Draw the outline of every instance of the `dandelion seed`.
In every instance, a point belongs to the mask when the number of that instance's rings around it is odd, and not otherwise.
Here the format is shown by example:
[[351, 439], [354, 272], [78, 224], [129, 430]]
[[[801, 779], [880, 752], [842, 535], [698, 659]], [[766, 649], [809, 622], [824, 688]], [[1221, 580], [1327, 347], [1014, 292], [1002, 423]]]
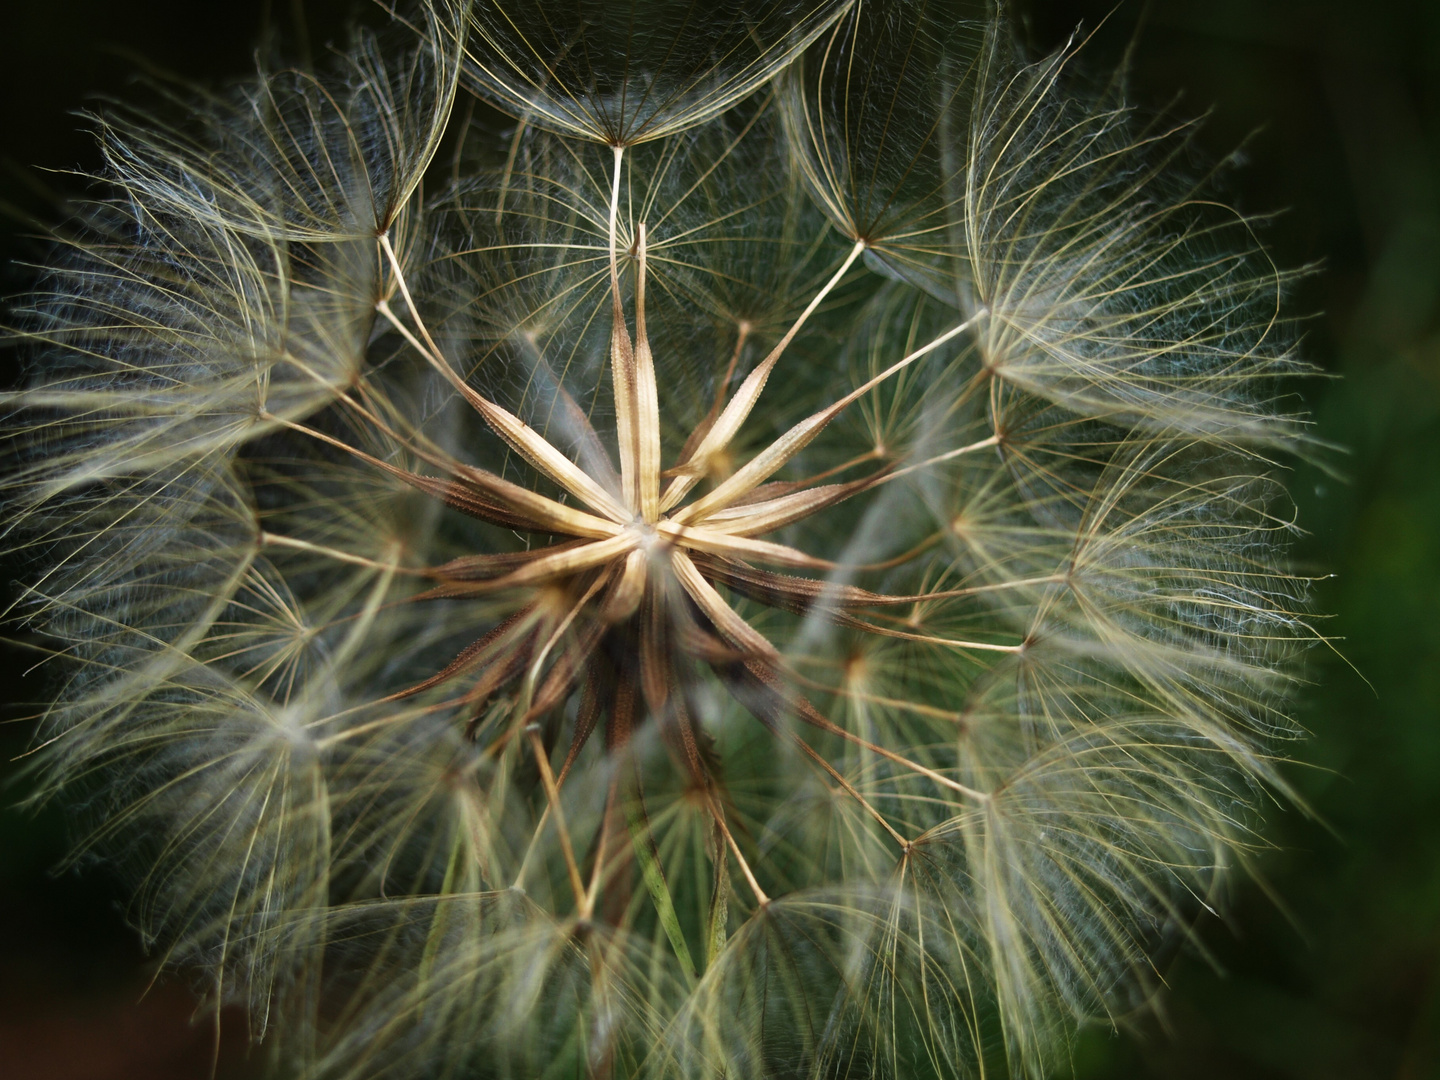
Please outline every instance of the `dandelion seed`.
[[[1004, 16], [960, 24], [920, 2], [541, 6], [438, 1], [398, 13], [390, 35], [360, 36], [324, 71], [269, 72], [168, 128], [143, 115], [101, 119], [108, 195], [75, 224], [17, 318], [35, 376], [10, 396], [9, 539], [36, 567], [17, 612], [64, 670], [42, 726], [39, 797], [90, 789], [94, 844], [132, 858], [141, 875], [135, 921], [174, 961], [209, 973], [212, 1005], [241, 1000], [288, 1072], [307, 1076], [978, 1076], [1002, 1053], [1013, 1075], [1044, 1073], [1077, 1020], [1119, 1015], [1150, 992], [1163, 958], [1258, 840], [1251, 804], [1276, 774], [1292, 652], [1307, 638], [1302, 581], [1283, 569], [1288, 520], [1269, 458], [1305, 446], [1304, 419], [1281, 411], [1274, 381], [1298, 369], [1279, 310], [1287, 278], [1265, 261], [1248, 224], [1175, 175], [1187, 129], [1139, 126], [1120, 99], [1084, 100], [1060, 88], [1071, 49], [1032, 64], [1017, 57]], [[469, 93], [508, 116], [496, 124], [452, 107]]]

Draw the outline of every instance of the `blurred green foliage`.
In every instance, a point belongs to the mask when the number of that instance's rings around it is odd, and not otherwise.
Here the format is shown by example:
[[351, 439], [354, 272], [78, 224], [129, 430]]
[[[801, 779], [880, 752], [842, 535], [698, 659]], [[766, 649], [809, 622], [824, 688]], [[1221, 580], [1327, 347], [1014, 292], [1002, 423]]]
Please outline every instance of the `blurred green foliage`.
[[[1316, 313], [1306, 327], [1308, 357], [1333, 376], [1298, 388], [1310, 402], [1321, 436], [1347, 449], [1331, 457], [1340, 479], [1310, 467], [1296, 471], [1293, 488], [1305, 534], [1295, 550], [1302, 567], [1331, 576], [1315, 592], [1338, 652], [1312, 651], [1300, 716], [1315, 738], [1296, 747], [1292, 776], [1315, 815], [1279, 808], [1266, 829], [1276, 848], [1257, 863], [1265, 883], [1237, 882], [1229, 915], [1202, 929], [1213, 956], [1181, 955], [1170, 969], [1158, 1012], [1117, 1033], [1098, 1027], [1083, 1032], [1074, 1049], [1074, 1078], [1266, 1078], [1422, 1080], [1440, 1076], [1440, 4], [1432, 0], [1150, 0], [1026, 0], [1016, 5], [1035, 48], [1053, 48], [1079, 23], [1095, 31], [1082, 56], [1090, 71], [1103, 76], [1133, 44], [1130, 79], [1137, 102], [1185, 115], [1211, 110], [1200, 144], [1211, 157], [1243, 159], [1223, 176], [1223, 196], [1246, 211], [1286, 210], [1262, 236], [1281, 265], [1319, 264], [1292, 301], [1294, 311]], [[58, 816], [0, 812], [0, 1052], [21, 1078], [209, 1076], [208, 1035], [188, 1029], [184, 994], [160, 992], [135, 1009], [147, 970], [120, 911], [124, 889], [99, 866], [52, 876], [65, 844]], [[334, 33], [344, 3], [198, 5], [177, 0], [51, 0], [7, 10], [0, 39], [0, 185], [6, 261], [27, 254], [25, 215], [54, 218], [45, 188], [75, 194], [75, 183], [26, 169], [95, 163], [80, 122], [67, 114], [97, 92], [120, 93], [137, 55], [188, 77], [220, 82], [250, 66], [250, 47], [270, 20], [291, 37], [299, 20], [317, 46]], [[5, 690], [18, 699], [39, 695], [18, 677], [27, 658], [6, 652]], [[24, 747], [23, 723], [0, 732], [0, 750], [7, 759]], [[84, 1043], [115, 1039], [114, 1052], [76, 1056], [76, 1032]], [[223, 1045], [224, 1075], [244, 1066], [240, 1041]]]

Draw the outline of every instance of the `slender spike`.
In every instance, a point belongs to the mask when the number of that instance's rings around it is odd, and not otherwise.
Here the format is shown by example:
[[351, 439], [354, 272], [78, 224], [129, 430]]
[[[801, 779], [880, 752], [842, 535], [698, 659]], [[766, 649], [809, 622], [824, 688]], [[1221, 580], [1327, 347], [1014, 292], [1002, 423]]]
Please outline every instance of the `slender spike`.
[[554, 577], [565, 576], [606, 564], [629, 551], [636, 541], [631, 537], [623, 534], [606, 539], [594, 541], [572, 549], [555, 552], [502, 577], [482, 583], [487, 589], [501, 589], [536, 583]]
[[635, 300], [636, 329], [634, 359], [636, 407], [635, 418], [640, 505], [643, 520], [652, 524], [659, 520], [660, 506], [661, 436], [657, 381], [646, 327], [646, 280], [647, 270], [646, 225], [642, 221], [638, 226], [638, 263]]
[[686, 553], [678, 549], [671, 549], [671, 562], [678, 581], [723, 637], [745, 654], [761, 657], [776, 664], [780, 662], [779, 654], [772, 643], [752, 627], [732, 609], [724, 599], [703, 576]]
[[433, 590], [425, 597], [439, 596], [478, 595], [541, 583], [550, 580], [566, 577], [610, 563], [625, 555], [636, 543], [633, 538], [624, 534], [577, 545], [563, 544], [544, 549], [536, 559], [502, 576], [480, 581], [462, 582], [442, 587], [445, 591]]
[[586, 680], [579, 705], [571, 743], [557, 780], [557, 788], [562, 786], [577, 757], [592, 734], [600, 717], [603, 692], [602, 682], [603, 678], [598, 665], [592, 661], [586, 668]]
[[665, 638], [664, 613], [652, 594], [643, 600], [640, 620], [639, 652], [640, 689], [650, 721], [664, 725], [669, 722], [671, 709], [670, 700], [670, 658]]
[[534, 353], [533, 367], [548, 383], [558, 405], [562, 420], [558, 432], [567, 439], [579, 465], [605, 489], [618, 499], [621, 495], [620, 480], [613, 463], [589, 417], [555, 374], [543, 353], [531, 337], [526, 334], [525, 343]]
[[675, 730], [679, 733], [681, 746], [693, 780], [708, 786], [711, 782], [711, 770], [701, 750], [700, 740], [697, 736], [697, 726], [693, 711], [687, 699], [680, 670], [672, 659], [669, 663], [670, 686], [669, 697]]
[[636, 716], [636, 681], [633, 669], [627, 667], [616, 672], [616, 681], [612, 704], [606, 727], [606, 750], [613, 752], [626, 746], [633, 733]]
[[754, 560], [792, 567], [819, 570], [836, 569], [839, 564], [812, 557], [795, 548], [769, 541], [748, 537], [737, 536], [711, 529], [676, 525], [669, 522], [662, 522], [656, 531], [675, 544], [716, 555]]
[[711, 632], [709, 628], [701, 626], [688, 604], [674, 605], [672, 613], [675, 623], [675, 643], [686, 655], [710, 664], [730, 663], [744, 658], [744, 654]]
[[661, 474], [666, 478], [690, 473], [691, 469], [686, 463], [690, 462], [696, 449], [715, 423], [725, 403], [725, 396], [753, 327], [749, 320], [740, 320], [737, 329], [737, 340], [724, 374], [717, 383], [714, 401], [708, 413], [691, 431], [682, 447], [678, 459], [682, 464]]
[[748, 884], [761, 908], [769, 905], [771, 899], [760, 886], [754, 874], [725, 822], [722, 808], [716, 805], [712, 797], [710, 805], [712, 819], [722, 833], [737, 861]]
[[619, 284], [617, 240], [619, 191], [624, 147], [616, 146], [614, 150], [614, 168], [608, 218], [608, 248], [612, 307], [611, 364], [623, 498], [625, 504], [634, 514], [640, 511], [638, 487], [639, 463], [636, 416], [635, 358], [631, 339], [626, 325]]
[[560, 842], [576, 904], [577, 911], [585, 911], [587, 894], [576, 860], [560, 802], [558, 791], [548, 758], [540, 738], [538, 725], [527, 725], [526, 730], [544, 785], [550, 810]]
[[583, 540], [573, 540], [544, 548], [525, 551], [464, 556], [425, 570], [424, 574], [430, 577], [459, 582], [492, 579], [535, 560], [540, 555], [563, 547], [570, 548], [583, 544]]
[[464, 395], [491, 428], [512, 448], [546, 476], [592, 508], [617, 522], [629, 522], [633, 516], [605, 489], [521, 419], [499, 405], [490, 402], [466, 385], [462, 385]]
[[678, 734], [680, 746], [694, 779], [708, 783], [709, 773], [702, 760], [689, 709], [675, 668], [672, 633], [666, 610], [652, 594], [646, 597], [642, 610], [639, 651], [641, 688], [650, 717], [661, 726], [663, 734], [673, 743], [673, 736]]
[[783, 684], [777, 672], [762, 662], [750, 660], [743, 663], [747, 672], [773, 691], [782, 695], [790, 712], [807, 724], [851, 742], [934, 782], [980, 802], [987, 802], [992, 798], [989, 794], [959, 783], [904, 756], [873, 743], [834, 723], [824, 716], [802, 694], [784, 694]]
[[[406, 602], [473, 596], [487, 591], [487, 587], [475, 583], [493, 581], [505, 575], [555, 553], [575, 550], [585, 545], [587, 540], [565, 542], [530, 551], [492, 556], [475, 556], [454, 561], [460, 572], [438, 585], [406, 598]], [[467, 569], [467, 564], [472, 564], [473, 568]]]
[[601, 619], [610, 623], [619, 622], [631, 616], [637, 609], [643, 597], [647, 580], [649, 556], [643, 549], [637, 547], [628, 554], [622, 574], [615, 584], [602, 609]]
[[718, 510], [706, 518], [706, 524], [715, 530], [738, 536], [752, 536], [770, 532], [838, 504], [880, 483], [890, 470], [882, 469], [868, 477], [843, 484], [826, 485], [758, 502], [751, 502]]
[[881, 383], [970, 328], [983, 312], [942, 334], [897, 362], [830, 406], [799, 422], [729, 478], [699, 500], [687, 506], [674, 516], [675, 521], [685, 523], [703, 520], [711, 512], [732, 505], [787, 463], [807, 445], [846, 407]]
[[594, 509], [617, 521], [628, 521], [631, 517], [603, 487], [556, 449], [537, 432], [517, 416], [482, 395], [457, 375], [451, 366], [436, 349], [412, 307], [412, 316], [416, 319], [429, 346], [424, 345], [398, 320], [386, 303], [382, 302], [376, 308], [399, 332], [441, 372], [502, 440], [546, 476]]
[[483, 636], [463, 649], [450, 663], [434, 675], [401, 691], [380, 699], [385, 702], [407, 698], [458, 676], [481, 661], [483, 654], [496, 645], [501, 639], [510, 635], [525, 621], [533, 618], [536, 612], [536, 605], [530, 604], [508, 617]]
[[865, 243], [861, 241], [855, 244], [839, 268], [810, 302], [771, 353], [750, 373], [702, 439], [689, 459], [676, 467], [675, 478], [669, 486], [661, 503], [661, 512], [665, 512], [678, 504], [705, 473], [709, 458], [729, 444], [755, 405], [774, 367], [785, 350], [823, 299], [840, 281], [865, 248]]
[[599, 538], [614, 537], [619, 531], [619, 524], [569, 507], [505, 480], [485, 470], [456, 462], [442, 464], [453, 473], [450, 480], [422, 476], [390, 464], [306, 425], [274, 418], [281, 425], [330, 445], [453, 505], [458, 509], [487, 521], [541, 531], [555, 531], [566, 535]]

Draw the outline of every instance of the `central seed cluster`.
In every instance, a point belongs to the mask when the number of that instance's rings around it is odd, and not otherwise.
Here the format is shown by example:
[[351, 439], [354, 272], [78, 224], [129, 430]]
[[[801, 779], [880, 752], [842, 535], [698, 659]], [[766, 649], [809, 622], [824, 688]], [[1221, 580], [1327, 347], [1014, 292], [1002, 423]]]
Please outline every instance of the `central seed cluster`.
[[[781, 735], [791, 715], [978, 800], [985, 796], [831, 722], [796, 691], [778, 648], [741, 616], [716, 586], [784, 611], [819, 613], [871, 634], [972, 650], [1014, 652], [1021, 646], [934, 637], [863, 616], [864, 611], [942, 599], [966, 590], [900, 597], [762, 568], [834, 571], [838, 565], [763, 536], [907, 473], [999, 444], [995, 436], [904, 467], [889, 462], [854, 480], [769, 482], [848, 406], [964, 332], [981, 316], [960, 323], [887, 366], [853, 391], [794, 425], [696, 498], [686, 501], [730, 447], [794, 336], [867, 248], [858, 241], [773, 349], [690, 434], [675, 465], [663, 469], [659, 393], [646, 320], [647, 228], [638, 224], [635, 245], [634, 336], [627, 325], [619, 279], [617, 228], [623, 148], [615, 148], [609, 223], [609, 269], [613, 319], [609, 369], [616, 408], [618, 475], [586, 415], [562, 389], [562, 405], [590, 451], [583, 469], [510, 411], [481, 394], [458, 375], [424, 323], [388, 236], [379, 241], [409, 323], [384, 299], [376, 309], [461, 395], [510, 448], [580, 506], [549, 498], [474, 467], [457, 468], [444, 480], [410, 473], [335, 443], [476, 518], [559, 540], [515, 555], [459, 559], [432, 571], [441, 583], [420, 597], [450, 597], [529, 588], [537, 598], [468, 646], [439, 673], [391, 697], [397, 700], [463, 677], [475, 680], [463, 698], [475, 712], [467, 733], [476, 738], [485, 704], [508, 685], [521, 684], [510, 727], [489, 744], [497, 750], [519, 733], [532, 742], [553, 813], [559, 818], [558, 791], [602, 718], [606, 748], [625, 747], [636, 725], [650, 718], [674, 747], [760, 903], [768, 900], [728, 830], [696, 712], [685, 701], [694, 682], [688, 666], [701, 663], [768, 728]], [[585, 688], [559, 775], [552, 775], [538, 720], [565, 702], [583, 682]], [[790, 739], [882, 826], [904, 851], [910, 844], [822, 755], [793, 733]], [[580, 916], [590, 918], [602, 867], [586, 888], [567, 836], [563, 845]], [[288, 425], [330, 441], [315, 429]]]

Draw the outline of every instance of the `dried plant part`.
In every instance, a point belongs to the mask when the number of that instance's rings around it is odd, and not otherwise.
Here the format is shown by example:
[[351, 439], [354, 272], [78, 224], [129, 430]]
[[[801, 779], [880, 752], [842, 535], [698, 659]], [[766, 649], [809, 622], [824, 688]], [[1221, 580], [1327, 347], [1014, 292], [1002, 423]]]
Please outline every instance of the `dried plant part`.
[[[1281, 409], [1275, 380], [1298, 370], [1279, 311], [1286, 280], [1257, 249], [1251, 226], [1176, 173], [1187, 128], [1138, 127], [1120, 99], [1085, 101], [1060, 88], [1069, 50], [1032, 64], [1017, 58], [1005, 19], [897, 3], [623, 7], [426, 4], [398, 16], [394, 39], [359, 36], [334, 73], [272, 72], [171, 129], [145, 118], [104, 120], [109, 198], [76, 224], [18, 319], [37, 377], [11, 396], [10, 542], [37, 560], [17, 612], [53, 656], [58, 688], [41, 729], [39, 797], [86, 788], [95, 845], [127, 854], [140, 873], [135, 921], [175, 961], [210, 973], [214, 1007], [240, 999], [288, 1072], [312, 1076], [962, 1076], [1044, 1074], [1079, 1019], [1125, 1016], [1255, 846], [1258, 793], [1285, 789], [1274, 760], [1305, 622], [1305, 582], [1283, 568], [1289, 517], [1270, 459], [1305, 446], [1304, 419]], [[454, 103], [470, 90], [511, 115], [502, 137]], [[421, 184], [440, 146], [455, 146], [448, 187]]]

